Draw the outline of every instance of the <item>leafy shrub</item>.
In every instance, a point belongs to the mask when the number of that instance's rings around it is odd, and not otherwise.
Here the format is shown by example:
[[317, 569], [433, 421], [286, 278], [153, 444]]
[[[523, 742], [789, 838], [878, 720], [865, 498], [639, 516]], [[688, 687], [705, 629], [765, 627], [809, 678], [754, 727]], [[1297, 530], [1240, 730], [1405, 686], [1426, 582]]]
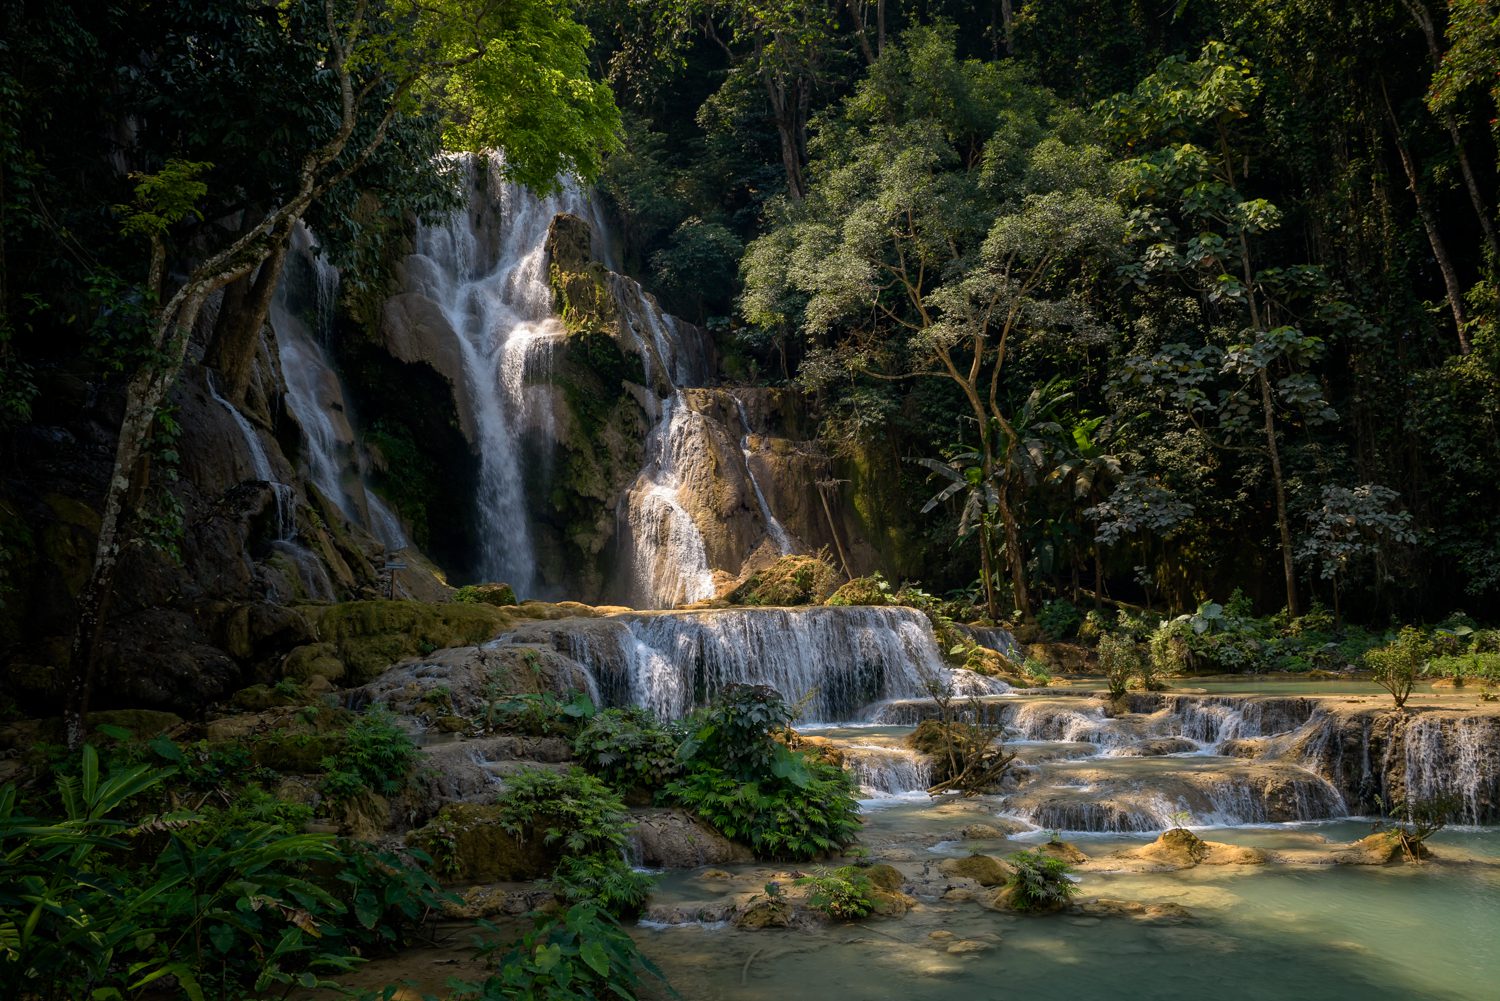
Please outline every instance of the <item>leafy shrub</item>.
[[834, 606], [888, 605], [893, 603], [890, 583], [878, 572], [869, 576], [856, 578], [842, 585], [825, 601], [825, 605]]
[[695, 717], [691, 731], [678, 752], [681, 759], [695, 759], [710, 763], [736, 777], [753, 779], [770, 773], [778, 754], [786, 749], [771, 736], [788, 728], [794, 718], [795, 712], [775, 688], [734, 683], [723, 688], [710, 704]]
[[764, 569], [755, 572], [742, 584], [727, 596], [730, 604], [758, 606], [783, 606], [819, 604], [833, 592], [839, 574], [825, 558], [802, 555], [785, 555]]
[[372, 712], [357, 718], [342, 734], [342, 746], [337, 752], [322, 759], [322, 767], [327, 774], [320, 789], [332, 800], [346, 800], [354, 798], [368, 790], [385, 796], [398, 792], [404, 787], [416, 755], [416, 748], [409, 736], [394, 723], [389, 715], [383, 712]]
[[1500, 654], [1472, 652], [1463, 654], [1435, 657], [1423, 669], [1425, 674], [1449, 678], [1457, 685], [1462, 685], [1472, 678], [1487, 682], [1500, 681]]
[[559, 897], [569, 902], [594, 901], [610, 913], [620, 917], [637, 916], [644, 907], [655, 881], [651, 876], [637, 871], [618, 854], [592, 854], [583, 856], [569, 856], [562, 859], [552, 877], [553, 888]]
[[1075, 606], [1067, 599], [1057, 599], [1044, 602], [1037, 615], [1037, 624], [1045, 638], [1052, 641], [1060, 641], [1075, 634], [1083, 620]]
[[852, 778], [841, 768], [792, 750], [774, 736], [787, 729], [795, 713], [775, 689], [763, 686], [730, 685], [696, 718], [693, 730], [677, 752], [686, 765], [683, 775], [665, 788], [664, 796], [693, 810], [728, 837], [744, 841], [762, 858], [808, 859], [853, 842], [859, 823]]
[[596, 708], [586, 693], [576, 691], [565, 701], [552, 692], [512, 694], [493, 693], [487, 706], [484, 724], [487, 731], [506, 731], [531, 736], [570, 736], [578, 732], [581, 726], [596, 713]]
[[1066, 862], [1038, 850], [1015, 852], [1008, 860], [1013, 870], [1007, 885], [1016, 908], [1023, 911], [1054, 909], [1064, 904], [1078, 892], [1078, 887], [1068, 878], [1071, 868]]
[[1116, 700], [1124, 696], [1132, 679], [1142, 674], [1145, 666], [1145, 661], [1138, 643], [1128, 635], [1105, 633], [1099, 637], [1098, 648], [1099, 662], [1107, 683], [1110, 698]]
[[1371, 650], [1365, 656], [1365, 660], [1372, 672], [1374, 680], [1391, 694], [1397, 708], [1403, 708], [1414, 686], [1418, 675], [1432, 655], [1431, 642], [1416, 628], [1408, 626], [1402, 628], [1395, 639], [1385, 646]]
[[578, 856], [592, 853], [621, 854], [626, 844], [626, 808], [619, 795], [598, 779], [575, 766], [563, 773], [531, 768], [520, 770], [507, 778], [507, 789], [497, 802], [501, 824], [510, 833], [519, 837], [540, 834], [547, 845], [561, 842], [565, 854]]
[[623, 793], [636, 789], [657, 790], [682, 771], [676, 752], [683, 739], [680, 728], [661, 722], [649, 709], [627, 708], [602, 710], [587, 721], [573, 743], [574, 752], [585, 765], [611, 786]]
[[852, 779], [843, 769], [788, 750], [792, 763], [786, 766], [787, 775], [747, 781], [713, 765], [695, 764], [667, 788], [667, 795], [702, 817], [727, 837], [748, 843], [759, 858], [805, 860], [839, 849], [855, 840], [860, 824]]
[[592, 1001], [607, 997], [627, 1001], [636, 1001], [642, 970], [661, 980], [661, 972], [639, 952], [632, 938], [609, 914], [595, 904], [582, 900], [561, 913], [538, 913], [532, 926], [519, 943], [507, 945], [498, 938], [500, 931], [488, 921], [479, 924], [494, 937], [480, 947], [480, 953], [497, 971], [480, 983], [454, 982], [454, 1001]]
[[319, 973], [348, 969], [356, 960], [329, 931], [344, 919], [345, 906], [311, 875], [339, 863], [338, 847], [325, 836], [289, 833], [276, 823], [219, 826], [191, 813], [159, 814], [129, 821], [116, 817], [127, 803], [159, 787], [174, 771], [138, 765], [102, 777], [94, 748], [84, 748], [79, 777], [59, 776], [57, 790], [63, 816], [58, 821], [25, 817], [18, 812], [14, 785], [0, 789], [0, 856], [7, 876], [0, 888], [0, 996], [38, 999], [127, 998], [171, 976], [188, 998], [265, 996], [272, 988], [327, 985]]
[[810, 886], [812, 890], [807, 906], [823, 912], [836, 919], [849, 920], [866, 917], [873, 909], [874, 904], [871, 898], [874, 887], [870, 880], [856, 866], [843, 866], [831, 871], [821, 871], [813, 875], [799, 878], [796, 885]]

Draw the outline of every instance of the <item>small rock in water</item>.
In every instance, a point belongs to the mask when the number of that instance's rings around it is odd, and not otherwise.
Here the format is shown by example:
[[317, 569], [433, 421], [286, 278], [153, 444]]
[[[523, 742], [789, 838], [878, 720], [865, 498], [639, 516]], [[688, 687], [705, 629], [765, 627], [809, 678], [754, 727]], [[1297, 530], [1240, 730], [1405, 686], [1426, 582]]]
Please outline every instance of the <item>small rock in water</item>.
[[973, 954], [993, 950], [995, 946], [987, 942], [970, 939], [953, 943], [947, 947], [947, 953], [953, 955]]
[[935, 941], [944, 941], [953, 939], [956, 937], [953, 932], [945, 930], [937, 930], [930, 933], [928, 937]]
[[960, 887], [955, 887], [948, 889], [943, 895], [941, 899], [952, 902], [962, 902], [974, 900], [974, 894], [970, 890]]
[[721, 869], [708, 869], [699, 874], [699, 879], [714, 881], [720, 881], [731, 880], [734, 878], [732, 874]]

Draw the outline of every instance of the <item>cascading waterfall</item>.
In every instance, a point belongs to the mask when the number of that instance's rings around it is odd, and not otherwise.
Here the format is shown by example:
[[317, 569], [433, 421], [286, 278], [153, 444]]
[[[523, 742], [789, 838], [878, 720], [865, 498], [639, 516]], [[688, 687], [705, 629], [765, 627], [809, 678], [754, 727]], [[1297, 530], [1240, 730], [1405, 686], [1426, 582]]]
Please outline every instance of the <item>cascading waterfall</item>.
[[701, 600], [713, 595], [714, 583], [701, 530], [680, 500], [678, 470], [680, 459], [698, 432], [693, 425], [703, 419], [683, 405], [680, 394], [675, 393], [660, 403], [660, 413], [646, 439], [647, 464], [627, 492], [623, 527], [629, 570], [629, 601], [637, 607], [667, 607]]
[[747, 474], [769, 537], [780, 555], [792, 554], [794, 548], [789, 536], [781, 522], [776, 518], [754, 471], [750, 439], [751, 431], [747, 410], [743, 401], [737, 395], [733, 397], [743, 431], [740, 446]]
[[945, 665], [927, 617], [916, 610], [898, 607], [795, 608], [731, 609], [700, 612], [612, 616], [589, 625], [538, 623], [515, 630], [505, 642], [549, 645], [589, 670], [606, 704], [646, 706], [666, 718], [680, 718], [731, 683], [770, 685], [791, 702], [806, 700], [802, 723], [856, 720], [882, 700], [918, 697], [926, 693], [928, 680], [952, 681], [958, 689], [979, 694], [1000, 694], [1008, 689], [1003, 683]]
[[[420, 227], [406, 269], [408, 290], [422, 293], [439, 306], [454, 336], [463, 372], [480, 465], [477, 510], [480, 535], [479, 574], [489, 579], [509, 582], [521, 595], [536, 593], [535, 552], [524, 487], [522, 436], [530, 431], [551, 437], [551, 387], [534, 385], [566, 332], [552, 312], [552, 295], [546, 270], [546, 239], [553, 216], [564, 211], [591, 221], [599, 234], [598, 213], [571, 179], [555, 194], [542, 199], [503, 178], [500, 161], [460, 158], [474, 201], [454, 211], [443, 224]], [[486, 229], [485, 220], [497, 206], [502, 220], [496, 241]]]
[[295, 569], [303, 592], [309, 597], [321, 600], [333, 600], [336, 592], [324, 566], [306, 547], [296, 541], [296, 491], [291, 485], [278, 481], [268, 455], [256, 431], [247, 418], [219, 392], [213, 373], [209, 372], [206, 380], [210, 396], [225, 409], [240, 432], [256, 479], [265, 483], [273, 493], [275, 512], [275, 533], [271, 548], [286, 555]]
[[932, 784], [932, 770], [930, 757], [908, 749], [856, 743], [842, 745], [840, 749], [847, 769], [853, 777], [863, 796], [870, 799], [895, 797], [916, 793], [924, 793]]
[[[343, 454], [353, 439], [339, 380], [328, 358], [326, 346], [336, 305], [340, 277], [336, 268], [320, 254], [314, 253], [315, 238], [308, 228], [300, 224], [293, 229], [287, 262], [272, 298], [268, 318], [276, 334], [288, 406], [302, 430], [309, 477], [316, 488], [354, 522], [363, 523], [392, 552], [409, 545], [396, 514], [356, 478], [347, 485], [343, 470], [352, 463]], [[301, 259], [312, 263], [315, 286], [315, 330], [292, 305], [292, 265]], [[359, 497], [351, 497], [351, 490], [358, 490]], [[359, 510], [362, 503], [368, 516]]]

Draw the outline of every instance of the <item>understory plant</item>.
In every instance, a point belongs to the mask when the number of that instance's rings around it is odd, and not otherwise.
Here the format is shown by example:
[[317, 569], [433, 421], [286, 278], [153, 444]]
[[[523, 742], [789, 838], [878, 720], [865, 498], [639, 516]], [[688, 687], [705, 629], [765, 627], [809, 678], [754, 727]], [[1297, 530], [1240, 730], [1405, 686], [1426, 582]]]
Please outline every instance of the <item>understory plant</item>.
[[1419, 675], [1432, 654], [1431, 642], [1416, 628], [1407, 625], [1385, 646], [1369, 651], [1364, 658], [1376, 682], [1389, 693], [1398, 709], [1404, 708]]
[[1419, 863], [1430, 854], [1424, 843], [1432, 836], [1444, 828], [1456, 812], [1457, 802], [1453, 797], [1438, 797], [1431, 799], [1414, 801], [1408, 800], [1397, 801], [1388, 805], [1377, 799], [1383, 815], [1377, 825], [1377, 830], [1390, 832], [1397, 838], [1405, 861]]
[[1110, 700], [1119, 700], [1126, 694], [1131, 680], [1143, 673], [1145, 659], [1136, 640], [1128, 634], [1102, 633], [1099, 638], [1097, 649], [1100, 667], [1105, 677]]
[[176, 777], [175, 770], [141, 764], [102, 773], [95, 749], [83, 748], [78, 775], [57, 778], [55, 819], [24, 815], [14, 785], [0, 789], [0, 996], [35, 1001], [145, 997], [172, 983], [190, 1000], [262, 997], [293, 988], [336, 987], [332, 978], [359, 962], [357, 952], [391, 941], [376, 929], [385, 921], [420, 920], [439, 901], [432, 883], [394, 857], [370, 855], [322, 835], [298, 833], [279, 820], [256, 820], [246, 812], [163, 811], [157, 808], [162, 785]]
[[665, 788], [664, 798], [688, 807], [728, 837], [747, 842], [759, 857], [773, 859], [807, 859], [841, 848], [854, 840], [860, 824], [852, 779], [842, 768], [788, 748], [782, 739], [795, 713], [775, 690], [764, 686], [730, 685], [692, 721], [689, 735], [677, 752], [685, 767], [682, 775]]
[[553, 890], [565, 900], [594, 900], [611, 913], [623, 915], [639, 913], [654, 882], [647, 874], [636, 872], [626, 860], [629, 827], [625, 805], [618, 794], [599, 779], [574, 766], [564, 773], [528, 768], [508, 777], [508, 790], [498, 801], [500, 823], [508, 832], [520, 838], [541, 837], [546, 844], [559, 846], [563, 855], [552, 875]]
[[1011, 891], [1013, 903], [1016, 909], [1026, 911], [1053, 910], [1065, 905], [1079, 890], [1069, 877], [1071, 868], [1066, 862], [1038, 850], [1017, 852], [1007, 858], [1013, 870], [1006, 887]]
[[830, 870], [820, 870], [814, 874], [797, 879], [797, 885], [811, 887], [808, 906], [841, 920], [853, 920], [868, 916], [875, 906], [872, 897], [874, 887], [870, 880], [855, 866], [849, 865]]
[[683, 739], [682, 728], [659, 720], [651, 710], [643, 708], [619, 708], [602, 710], [587, 721], [573, 742], [574, 752], [587, 768], [619, 792], [659, 789], [682, 771], [676, 752]]
[[322, 759], [321, 766], [325, 774], [321, 789], [332, 800], [349, 800], [367, 792], [387, 796], [403, 789], [416, 757], [416, 747], [410, 737], [394, 723], [387, 712], [373, 711], [356, 718], [343, 732], [342, 746], [333, 754]]
[[507, 943], [501, 931], [489, 922], [479, 922], [486, 934], [478, 950], [495, 971], [481, 982], [453, 982], [453, 1001], [596, 1001], [603, 998], [635, 1001], [644, 974], [665, 982], [660, 970], [638, 950], [632, 938], [604, 908], [587, 900], [574, 903], [564, 911], [535, 914], [532, 927], [519, 942]]

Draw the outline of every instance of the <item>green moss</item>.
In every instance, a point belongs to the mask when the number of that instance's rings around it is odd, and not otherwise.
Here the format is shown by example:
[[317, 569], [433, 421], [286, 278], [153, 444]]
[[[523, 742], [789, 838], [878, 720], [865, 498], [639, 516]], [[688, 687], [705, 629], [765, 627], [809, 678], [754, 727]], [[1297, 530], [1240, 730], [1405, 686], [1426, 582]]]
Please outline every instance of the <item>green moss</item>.
[[495, 606], [515, 606], [518, 602], [514, 589], [508, 584], [494, 584], [472, 585], [459, 588], [453, 595], [453, 601], [461, 603], [477, 603]]
[[833, 590], [838, 574], [831, 564], [817, 556], [789, 555], [778, 558], [772, 565], [754, 573], [728, 596], [730, 604], [781, 606], [815, 604], [821, 603]]
[[463, 803], [454, 803], [445, 807], [432, 822], [408, 835], [408, 844], [429, 854], [444, 880], [468, 884], [527, 880], [545, 877], [552, 871], [562, 853], [558, 847], [546, 845], [541, 837], [522, 838], [508, 830], [501, 806]]
[[403, 658], [447, 647], [475, 645], [493, 638], [516, 617], [514, 613], [483, 603], [427, 603], [411, 601], [357, 601], [328, 606], [306, 606], [303, 610], [317, 630], [320, 641], [333, 651], [307, 655], [312, 664], [321, 656], [334, 656], [346, 667], [345, 684], [363, 684]]

